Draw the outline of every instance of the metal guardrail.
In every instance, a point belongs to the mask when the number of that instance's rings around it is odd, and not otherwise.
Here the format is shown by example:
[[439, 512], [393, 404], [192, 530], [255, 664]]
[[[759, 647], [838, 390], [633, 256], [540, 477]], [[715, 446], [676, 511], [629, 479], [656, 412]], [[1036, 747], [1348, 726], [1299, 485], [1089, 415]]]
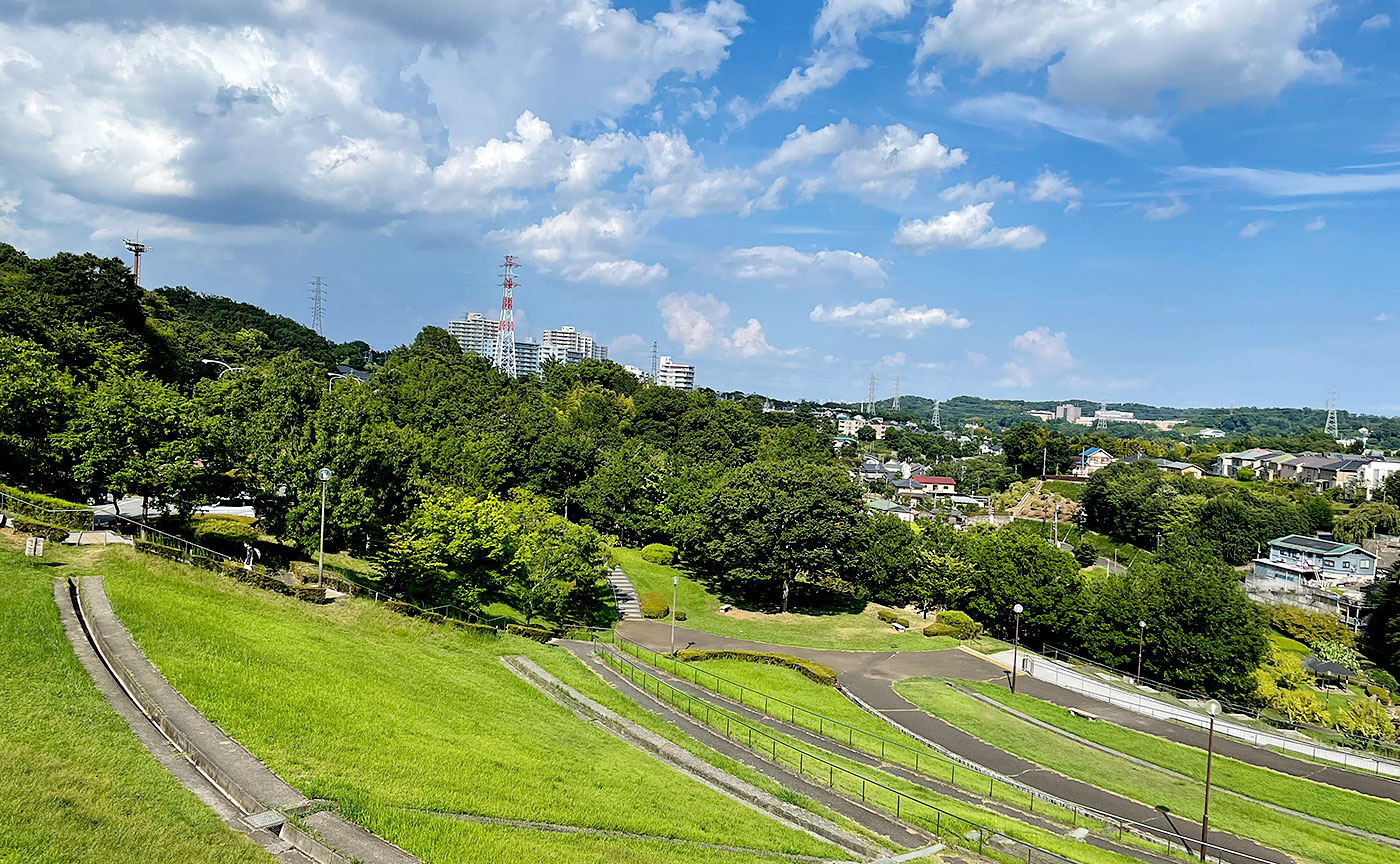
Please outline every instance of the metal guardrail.
[[213, 561], [237, 561], [233, 557], [156, 528], [140, 520], [118, 514], [112, 517], [114, 523], [123, 523], [135, 529], [139, 540], [168, 548], [179, 550], [184, 557], [191, 560], [202, 559]]
[[753, 725], [719, 707], [692, 696], [642, 669], [616, 651], [599, 651], [604, 660], [646, 692], [651, 692], [714, 730], [785, 767], [795, 768], [798, 774], [820, 780], [821, 769], [826, 768], [828, 787], [890, 812], [900, 819], [906, 819], [969, 849], [975, 847], [979, 854], [993, 853], [1034, 864], [1077, 864], [1072, 859], [1036, 846], [952, 813], [785, 742], [761, 727]]
[[27, 518], [43, 522], [52, 522], [51, 517], [55, 514], [87, 514], [87, 528], [75, 527], [70, 530], [76, 531], [92, 530], [95, 522], [95, 512], [89, 508], [78, 508], [60, 509], [46, 508], [10, 494], [0, 491], [0, 510], [9, 513], [13, 517], [17, 511], [22, 512], [21, 518]]
[[[891, 756], [902, 752], [914, 754], [914, 770], [938, 780], [943, 778], [927, 770], [927, 764], [945, 763], [949, 768], [949, 782], [980, 793], [980, 788], [956, 783], [956, 768], [960, 766], [969, 772], [988, 779], [988, 797], [996, 799], [995, 784], [1024, 794], [1032, 800], [1031, 812], [1036, 812], [1032, 803], [1038, 799], [1072, 815], [1072, 825], [1077, 826], [1079, 817], [1101, 822], [1115, 830], [1119, 841], [1123, 841], [1125, 832], [1142, 839], [1160, 843], [1174, 854], [1176, 842], [1188, 842], [1188, 855], [1197, 855], [1189, 849], [1189, 845], [1201, 846], [1199, 839], [1184, 841], [1179, 833], [1118, 816], [1046, 793], [1034, 787], [1009, 779], [974, 762], [952, 754], [931, 754], [897, 741], [891, 740], [799, 706], [659, 652], [654, 652], [623, 636], [613, 633], [614, 644], [626, 652], [630, 647], [637, 658], [663, 670], [661, 659], [668, 660], [674, 669], [684, 667], [697, 676], [690, 680], [678, 672], [672, 673], [728, 699], [721, 689], [701, 683], [698, 679], [702, 675], [736, 689], [740, 694], [739, 703], [779, 720], [785, 720], [842, 744], [842, 737], [826, 730], [844, 730], [846, 745], [893, 762]], [[1205, 846], [1208, 853], [1218, 858], [1224, 855], [1235, 861], [1269, 864], [1266, 860], [1207, 842]], [[742, 698], [745, 692], [764, 699], [762, 709]], [[798, 717], [817, 718], [817, 728], [798, 722]], [[1009, 803], [1019, 805], [1020, 801], [1012, 797], [1002, 797]], [[870, 741], [879, 742], [877, 751], [873, 746], [859, 746]], [[777, 712], [771, 709], [772, 705], [781, 706]]]
[[1182, 700], [1202, 702], [1215, 698], [1227, 712], [1243, 715], [1267, 724], [1275, 729], [1292, 730], [1314, 738], [1320, 737], [1327, 739], [1318, 743], [1323, 746], [1334, 745], [1400, 757], [1400, 743], [1346, 733], [1339, 730], [1307, 724], [1265, 714], [1261, 709], [1167, 684], [1147, 677], [1138, 678], [1134, 675], [1050, 644], [1043, 644], [1041, 652], [1057, 662], [1066, 662], [1060, 658], [1067, 658], [1075, 664], [1089, 667], [1119, 679], [1129, 679]]

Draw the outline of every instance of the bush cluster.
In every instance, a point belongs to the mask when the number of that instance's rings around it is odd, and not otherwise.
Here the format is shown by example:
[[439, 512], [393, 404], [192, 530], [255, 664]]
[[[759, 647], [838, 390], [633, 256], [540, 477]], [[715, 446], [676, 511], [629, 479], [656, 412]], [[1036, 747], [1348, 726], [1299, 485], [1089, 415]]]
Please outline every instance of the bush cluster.
[[1378, 700], [1387, 704], [1392, 704], [1393, 700], [1391, 692], [1385, 688], [1374, 684], [1367, 684], [1365, 690], [1367, 694], [1374, 697]]
[[671, 565], [675, 559], [678, 549], [674, 546], [658, 543], [654, 543], [644, 546], [641, 553], [644, 561], [661, 565]]
[[326, 602], [326, 592], [324, 587], [305, 585], [300, 585], [293, 588], [294, 595], [300, 600], [317, 604], [322, 604]]
[[552, 631], [544, 628], [515, 624], [509, 624], [506, 629], [508, 633], [542, 642], [548, 642], [554, 635]]
[[675, 613], [675, 621], [683, 621], [687, 620], [687, 613], [683, 610], [678, 609]]
[[1349, 646], [1355, 645], [1355, 636], [1336, 615], [1309, 611], [1286, 605], [1274, 605], [1268, 607], [1270, 622], [1275, 629], [1287, 636], [1312, 647], [1323, 641], [1337, 642]]
[[459, 629], [475, 635], [495, 637], [499, 635], [495, 627], [489, 625], [467, 622], [455, 622]]
[[827, 686], [835, 686], [837, 680], [836, 673], [831, 668], [807, 659], [784, 654], [729, 650], [680, 650], [675, 655], [678, 660], [685, 662], [698, 662], [707, 660], [728, 659], [785, 667], [799, 672], [814, 682]]
[[243, 543], [256, 543], [261, 536], [250, 520], [233, 517], [220, 517], [218, 518], [196, 518], [191, 522], [190, 535], [193, 542], [222, 553], [241, 558], [244, 553]]
[[937, 624], [948, 628], [948, 633], [960, 640], [970, 640], [979, 637], [983, 631], [982, 625], [963, 612], [955, 610], [944, 610], [937, 613], [935, 620]]
[[29, 514], [35, 521], [41, 521], [48, 524], [64, 526], [72, 530], [86, 530], [92, 525], [92, 510], [84, 505], [0, 484], [0, 492], [41, 510], [56, 511], [77, 511], [75, 512], [57, 512], [43, 513], [41, 518], [38, 512]]
[[670, 610], [669, 603], [665, 595], [659, 592], [644, 592], [639, 595], [639, 602], [643, 616], [649, 619], [661, 619], [667, 617]]
[[12, 528], [20, 533], [29, 535], [42, 537], [51, 542], [60, 543], [67, 539], [71, 532], [69, 527], [15, 516], [11, 521]]
[[878, 618], [883, 622], [891, 624], [898, 624], [907, 629], [912, 625], [909, 619], [903, 617], [887, 609], [878, 609], [876, 613]]

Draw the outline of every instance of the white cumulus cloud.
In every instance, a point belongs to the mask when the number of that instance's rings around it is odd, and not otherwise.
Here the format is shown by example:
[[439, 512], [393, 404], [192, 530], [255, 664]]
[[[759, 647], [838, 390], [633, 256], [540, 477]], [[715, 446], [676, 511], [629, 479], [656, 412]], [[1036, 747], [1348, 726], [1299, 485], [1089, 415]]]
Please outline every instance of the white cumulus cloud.
[[1189, 211], [1190, 205], [1182, 200], [1176, 193], [1169, 193], [1167, 202], [1147, 204], [1143, 209], [1143, 219], [1150, 221], [1167, 221], [1178, 217]]
[[798, 353], [798, 349], [777, 349], [770, 345], [759, 321], [751, 317], [742, 325], [726, 334], [730, 312], [729, 305], [710, 294], [700, 295], [689, 292], [667, 294], [657, 303], [667, 337], [680, 344], [688, 354], [703, 354], [711, 351], [751, 359], [769, 355], [790, 355]]
[[1365, 19], [1358, 28], [1362, 31], [1378, 31], [1388, 29], [1391, 24], [1391, 20], [1388, 14], [1383, 13], [1379, 13]]
[[995, 227], [991, 214], [992, 202], [970, 205], [929, 220], [907, 219], [901, 221], [892, 239], [894, 243], [907, 247], [916, 254], [925, 254], [945, 250], [1006, 248], [1020, 250], [1034, 249], [1044, 244], [1047, 238], [1041, 230], [1030, 225], [1001, 228]]
[[971, 322], [954, 311], [923, 305], [908, 307], [899, 306], [893, 298], [887, 297], [845, 305], [826, 306], [818, 303], [808, 315], [811, 321], [853, 327], [874, 335], [886, 333], [911, 339], [931, 327], [946, 327], [952, 329], [964, 329], [971, 326]]
[[996, 382], [997, 386], [1029, 388], [1039, 381], [1056, 378], [1075, 366], [1077, 362], [1067, 345], [1067, 335], [1064, 331], [1052, 333], [1049, 327], [1043, 326], [1017, 335], [1011, 341], [1013, 358], [1002, 365], [1003, 377]]
[[736, 278], [769, 281], [777, 284], [796, 283], [807, 285], [813, 279], [862, 282], [868, 284], [881, 284], [887, 279], [886, 274], [880, 262], [861, 253], [845, 250], [822, 250], [815, 252], [803, 252], [788, 246], [759, 246], [733, 250], [725, 258]]
[[828, 156], [833, 157], [822, 175], [831, 179], [829, 184], [873, 200], [883, 197], [905, 198], [914, 192], [921, 177], [938, 174], [966, 163], [967, 155], [960, 149], [949, 149], [935, 133], [919, 134], [900, 124], [862, 129], [844, 120], [815, 130], [800, 126], [766, 159], [757, 166], [757, 170], [771, 172], [790, 167], [803, 166]]
[[941, 200], [952, 203], [969, 203], [991, 201], [1013, 194], [1016, 187], [1013, 181], [1003, 181], [1000, 177], [993, 175], [974, 184], [965, 182], [943, 189], [939, 196]]
[[1046, 201], [1064, 203], [1066, 213], [1077, 211], [1081, 206], [1083, 194], [1081, 190], [1073, 185], [1069, 173], [1056, 173], [1046, 169], [1034, 179], [1028, 196], [1031, 201]]
[[1326, 228], [1326, 221], [1324, 217], [1320, 215], [1305, 225], [1304, 230], [1308, 232], [1313, 232], [1320, 231]]

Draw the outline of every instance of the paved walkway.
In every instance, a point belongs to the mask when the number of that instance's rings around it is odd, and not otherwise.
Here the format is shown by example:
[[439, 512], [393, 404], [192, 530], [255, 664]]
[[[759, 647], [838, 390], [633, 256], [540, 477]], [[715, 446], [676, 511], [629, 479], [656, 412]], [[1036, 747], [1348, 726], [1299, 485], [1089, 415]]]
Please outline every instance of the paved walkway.
[[642, 613], [636, 590], [624, 572], [619, 568], [614, 567], [607, 572], [606, 577], [612, 592], [619, 615], [624, 620], [634, 619], [639, 620], [643, 619]]
[[[1165, 814], [1155, 808], [1047, 770], [1031, 762], [994, 747], [929, 714], [893, 692], [893, 681], [920, 676], [952, 677], [973, 680], [1004, 680], [1002, 668], [970, 653], [958, 650], [903, 652], [863, 652], [798, 648], [721, 637], [686, 629], [684, 638], [701, 650], [724, 649], [775, 651], [807, 657], [834, 668], [842, 685], [887, 720], [995, 772], [1009, 776], [1045, 792], [1127, 820], [1150, 825], [1162, 831], [1194, 839], [1200, 838], [1200, 825], [1175, 814]], [[1247, 839], [1212, 830], [1210, 841], [1230, 850], [1281, 864], [1291, 864], [1292, 858]], [[626, 622], [617, 629], [623, 636], [658, 651], [669, 650], [669, 637], [664, 628], [649, 622]], [[1189, 847], [1197, 850], [1198, 844], [1190, 841]]]

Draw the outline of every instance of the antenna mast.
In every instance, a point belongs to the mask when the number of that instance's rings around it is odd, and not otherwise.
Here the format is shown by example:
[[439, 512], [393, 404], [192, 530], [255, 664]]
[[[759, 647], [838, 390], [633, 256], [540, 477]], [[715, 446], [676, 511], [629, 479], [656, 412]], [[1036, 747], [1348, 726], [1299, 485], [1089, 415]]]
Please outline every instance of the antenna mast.
[[1324, 432], [1330, 437], [1334, 439], [1338, 438], [1339, 432], [1336, 403], [1337, 399], [1337, 394], [1334, 389], [1329, 395], [1327, 403], [1327, 417]]
[[124, 239], [125, 248], [133, 254], [134, 261], [133, 266], [133, 278], [137, 287], [140, 287], [140, 266], [141, 256], [150, 250], [149, 246], [141, 243], [137, 240], [128, 239]]
[[323, 320], [325, 296], [325, 282], [323, 276], [317, 276], [310, 282], [312, 303], [311, 307], [312, 327], [318, 335], [323, 335]]
[[517, 363], [514, 334], [515, 330], [513, 308], [513, 291], [517, 284], [514, 277], [514, 272], [518, 264], [514, 256], [506, 255], [501, 266], [502, 274], [502, 303], [498, 328], [495, 362], [497, 368], [512, 378], [517, 378]]

